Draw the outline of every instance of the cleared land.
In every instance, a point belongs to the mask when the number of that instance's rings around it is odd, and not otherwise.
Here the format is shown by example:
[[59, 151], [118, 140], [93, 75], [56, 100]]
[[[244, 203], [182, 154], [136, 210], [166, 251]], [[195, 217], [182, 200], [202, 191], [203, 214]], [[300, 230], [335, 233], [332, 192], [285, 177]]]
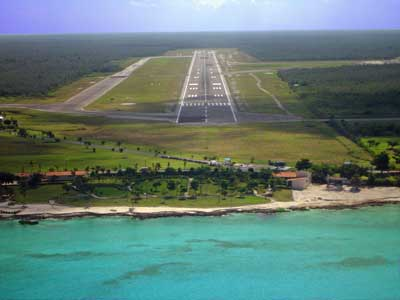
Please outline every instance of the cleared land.
[[[280, 79], [275, 71], [269, 72], [258, 72], [238, 74], [228, 77], [233, 94], [236, 102], [242, 111], [243, 111], [273, 114], [285, 114], [287, 110], [293, 114], [305, 117], [310, 117], [311, 115], [297, 95], [292, 91], [287, 83]], [[279, 108], [272, 96], [272, 95], [284, 106], [283, 110]], [[258, 80], [261, 88], [257, 85]]]
[[[59, 204], [77, 207], [88, 207], [86, 206], [97, 207], [133, 206], [142, 207], [158, 207], [162, 206], [167, 207], [209, 208], [218, 207], [229, 207], [269, 203], [269, 201], [263, 198], [252, 196], [245, 196], [241, 198], [230, 196], [224, 197], [218, 196], [200, 196], [195, 199], [178, 200], [176, 196], [176, 192], [166, 191], [166, 194], [174, 194], [173, 199], [165, 199], [162, 197], [154, 197], [142, 198], [134, 201], [127, 191], [122, 191], [112, 186], [103, 185], [103, 187], [97, 187], [94, 193], [101, 191], [107, 191], [107, 196], [103, 195], [101, 199], [96, 198], [71, 190], [67, 192], [63, 190], [62, 185], [43, 185], [36, 189], [29, 190], [25, 198], [16, 188], [15, 190], [17, 203], [42, 204], [47, 204], [50, 200], [54, 200]], [[165, 188], [161, 185], [160, 189]]]
[[267, 70], [265, 71], [271, 70], [271, 71], [283, 69], [300, 68], [314, 68], [333, 67], [337, 67], [347, 65], [352, 65], [358, 63], [357, 61], [346, 60], [344, 61], [340, 60], [338, 61], [297, 61], [267, 62], [262, 62], [248, 63], [244, 62], [236, 63], [231, 64], [229, 70], [231, 73], [240, 72], [251, 71], [256, 70], [254, 71]]
[[[141, 147], [152, 152], [155, 150], [166, 151], [171, 154], [187, 157], [203, 158], [204, 156], [221, 158], [231, 157], [237, 161], [248, 162], [253, 158], [257, 163], [265, 163], [269, 160], [284, 160], [293, 163], [302, 158], [308, 158], [316, 162], [322, 162], [341, 163], [348, 160], [367, 160], [371, 157], [358, 146], [346, 138], [337, 134], [334, 130], [322, 123], [251, 124], [231, 125], [211, 127], [199, 127], [183, 126], [161, 123], [135, 123], [119, 120], [105, 120], [104, 118], [84, 117], [28, 111], [24, 111], [11, 116], [19, 120], [20, 126], [38, 130], [47, 130], [51, 128], [53, 132], [62, 137], [66, 136], [72, 138], [82, 137], [91, 140], [119, 141], [134, 148]], [[11, 149], [8, 153], [12, 153]]]
[[141, 112], [160, 112], [173, 111], [178, 103], [178, 100], [190, 62], [190, 58], [157, 58], [151, 60], [135, 72], [129, 78], [88, 107], [87, 109], [104, 110], [112, 110]]
[[[122, 145], [124, 152], [120, 154], [119, 149], [115, 142], [108, 142], [104, 146], [100, 146], [100, 141], [95, 145], [88, 146], [76, 144], [71, 144], [77, 140], [62, 141], [58, 143], [52, 142], [44, 142], [39, 139], [23, 138], [12, 136], [8, 134], [0, 133], [0, 166], [1, 171], [10, 172], [30, 172], [47, 171], [51, 169], [61, 171], [65, 169], [69, 170], [74, 169], [82, 170], [88, 168], [90, 169], [98, 167], [111, 170], [115, 170], [119, 168], [135, 167], [139, 168], [144, 167], [154, 167], [158, 163], [162, 169], [169, 165], [176, 168], [181, 168], [194, 166], [194, 164], [185, 164], [179, 161], [163, 159], [156, 157], [152, 149], [142, 149], [138, 151], [134, 147], [126, 145]], [[115, 147], [115, 152], [110, 149]], [[91, 140], [91, 144], [97, 141]], [[96, 149], [94, 153], [93, 148]]]

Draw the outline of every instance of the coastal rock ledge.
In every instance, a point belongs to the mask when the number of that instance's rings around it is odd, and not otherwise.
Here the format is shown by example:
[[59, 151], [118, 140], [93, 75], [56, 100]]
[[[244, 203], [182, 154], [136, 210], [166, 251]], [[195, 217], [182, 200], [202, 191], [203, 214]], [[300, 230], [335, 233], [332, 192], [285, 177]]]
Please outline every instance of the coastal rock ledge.
[[[294, 201], [290, 202], [274, 202], [256, 205], [233, 207], [226, 208], [222, 207], [216, 208], [189, 208], [167, 207], [94, 207], [89, 208], [71, 207], [58, 205], [40, 204], [27, 205], [23, 207], [16, 206], [11, 208], [6, 206], [0, 206], [0, 219], [5, 220], [15, 219], [22, 220], [65, 219], [88, 217], [119, 217], [124, 216], [139, 219], [145, 219], [171, 217], [205, 216], [210, 217], [217, 217], [230, 214], [243, 213], [254, 213], [269, 214], [318, 209], [329, 209], [333, 210], [346, 209], [354, 209], [367, 206], [379, 206], [391, 204], [400, 204], [400, 188], [382, 188], [364, 189], [359, 193], [351, 193], [347, 191], [335, 192], [327, 191], [323, 186], [313, 186], [305, 191], [299, 191], [293, 192]], [[12, 209], [16, 213], [10, 213]]]

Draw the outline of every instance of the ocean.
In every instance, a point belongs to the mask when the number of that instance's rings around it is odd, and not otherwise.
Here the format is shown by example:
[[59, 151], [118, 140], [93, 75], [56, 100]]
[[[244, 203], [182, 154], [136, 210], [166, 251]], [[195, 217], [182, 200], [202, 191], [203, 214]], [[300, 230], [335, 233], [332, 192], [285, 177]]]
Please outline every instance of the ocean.
[[400, 206], [365, 207], [358, 210], [292, 212], [272, 215], [240, 214], [223, 217], [192, 217], [155, 219], [142, 221], [129, 218], [90, 218], [66, 220], [46, 220], [35, 226], [22, 226], [16, 221], [0, 221], [0, 300], [116, 299], [171, 299], [217, 300], [221, 299], [324, 300], [391, 300], [400, 299]]

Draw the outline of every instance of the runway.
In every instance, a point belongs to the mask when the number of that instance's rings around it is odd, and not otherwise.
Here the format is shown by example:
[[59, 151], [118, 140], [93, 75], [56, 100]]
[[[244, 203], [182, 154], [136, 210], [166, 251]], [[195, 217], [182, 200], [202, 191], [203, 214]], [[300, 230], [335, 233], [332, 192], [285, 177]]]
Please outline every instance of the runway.
[[202, 50], [204, 51], [195, 51], [183, 89], [176, 123], [210, 124], [236, 123], [237, 119], [234, 106], [225, 80], [223, 76], [214, 51]]

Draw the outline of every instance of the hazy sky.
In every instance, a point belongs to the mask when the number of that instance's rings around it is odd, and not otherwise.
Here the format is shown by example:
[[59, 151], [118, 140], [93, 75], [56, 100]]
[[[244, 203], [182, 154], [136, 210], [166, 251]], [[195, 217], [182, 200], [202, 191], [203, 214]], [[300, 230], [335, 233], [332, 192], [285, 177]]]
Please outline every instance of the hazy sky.
[[61, 33], [94, 32], [191, 31], [261, 30], [338, 29], [400, 29], [400, 0], [0, 0], [0, 33], [12, 34], [17, 33]]

